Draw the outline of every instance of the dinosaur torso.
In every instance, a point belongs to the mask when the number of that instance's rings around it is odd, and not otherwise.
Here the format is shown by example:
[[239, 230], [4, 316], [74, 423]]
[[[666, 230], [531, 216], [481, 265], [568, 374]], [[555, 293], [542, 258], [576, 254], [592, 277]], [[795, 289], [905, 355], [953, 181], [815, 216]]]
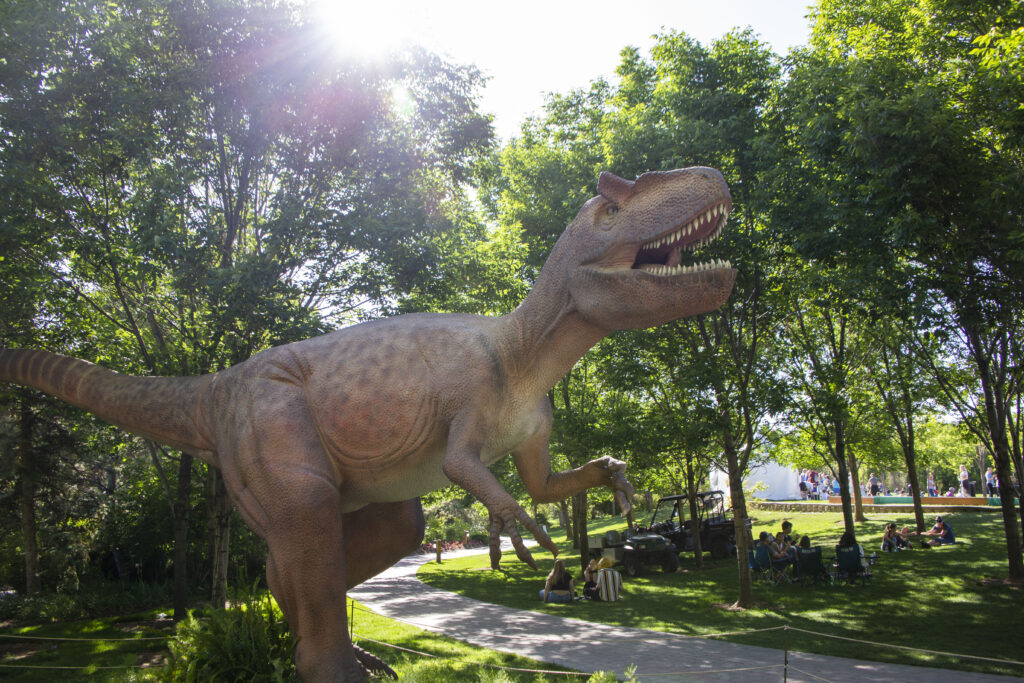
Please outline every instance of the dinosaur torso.
[[503, 319], [464, 315], [418, 314], [360, 324], [309, 340], [271, 349], [254, 357], [234, 373], [229, 371], [214, 384], [211, 414], [217, 415], [234, 410], [233, 385], [267, 381], [290, 386], [311, 417], [345, 499], [345, 509], [355, 509], [368, 503], [406, 500], [450, 484], [442, 469], [448, 434], [456, 417], [486, 407], [490, 415], [480, 457], [488, 465], [505, 456], [543, 424], [543, 391], [525, 391], [530, 383], [509, 373], [503, 358], [504, 341], [500, 337]]

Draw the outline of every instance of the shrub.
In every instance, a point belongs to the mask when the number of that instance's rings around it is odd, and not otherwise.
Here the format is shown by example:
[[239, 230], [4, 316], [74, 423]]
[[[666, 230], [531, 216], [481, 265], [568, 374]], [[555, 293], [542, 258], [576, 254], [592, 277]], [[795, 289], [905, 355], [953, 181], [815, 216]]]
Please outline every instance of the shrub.
[[432, 542], [439, 539], [445, 541], [462, 541], [465, 533], [469, 532], [471, 537], [482, 535], [488, 537], [486, 511], [479, 505], [464, 506], [455, 500], [450, 500], [425, 510], [426, 522], [425, 541]]
[[127, 582], [123, 583], [95, 580], [84, 584], [76, 593], [44, 593], [34, 596], [19, 594], [4, 595], [0, 600], [0, 620], [10, 619], [29, 622], [45, 622], [68, 621], [95, 616], [136, 611], [160, 605], [169, 601], [172, 593], [170, 584], [152, 584], [140, 582]]
[[251, 596], [225, 610], [213, 611], [200, 619], [191, 614], [177, 626], [176, 636], [169, 644], [171, 662], [165, 673], [169, 681], [297, 681], [293, 658], [294, 641], [278, 609], [269, 595]]

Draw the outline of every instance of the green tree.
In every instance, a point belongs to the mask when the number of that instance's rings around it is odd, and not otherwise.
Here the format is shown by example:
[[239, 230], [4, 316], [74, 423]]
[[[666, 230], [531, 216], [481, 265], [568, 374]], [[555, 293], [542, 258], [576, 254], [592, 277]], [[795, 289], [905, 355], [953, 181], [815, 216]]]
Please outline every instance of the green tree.
[[[141, 1], [97, 6], [87, 3], [6, 4], [0, 15], [0, 70], [1, 186], [8, 197], [3, 234], [13, 260], [72, 291], [92, 312], [91, 329], [81, 331], [105, 340], [89, 358], [131, 373], [186, 375], [219, 370], [272, 345], [304, 338], [384, 308], [437, 272], [418, 267], [445, 243], [438, 236], [467, 224], [463, 187], [477, 157], [488, 149], [490, 122], [474, 110], [479, 73], [421, 52], [406, 54], [385, 65], [361, 65], [333, 60], [327, 38], [283, 1], [227, 0], [187, 3]], [[178, 462], [174, 495], [178, 615], [184, 607], [187, 521], [192, 485], [192, 454], [181, 453]], [[225, 558], [228, 535], [227, 494], [213, 472], [209, 492], [215, 558]], [[222, 602], [228, 565], [221, 560], [216, 567], [213, 602]], [[41, 233], [52, 246], [42, 253], [24, 236]]]
[[1024, 577], [1019, 533], [1020, 521], [1014, 512], [1009, 438], [1009, 395], [1019, 363], [1012, 355], [1021, 326], [1019, 296], [1022, 268], [1020, 204], [1022, 200], [1020, 110], [1006, 99], [1017, 81], [991, 65], [1007, 63], [975, 46], [975, 39], [1021, 24], [1022, 8], [1016, 1], [966, 4], [949, 0], [902, 0], [898, 2], [823, 0], [816, 9], [810, 50], [799, 55], [787, 88], [793, 97], [787, 107], [790, 177], [798, 179], [803, 196], [811, 196], [821, 210], [812, 215], [802, 208], [796, 214], [826, 216], [827, 230], [799, 230], [798, 247], [810, 257], [840, 259], [874, 273], [880, 264], [905, 262], [911, 285], [908, 296], [933, 315], [924, 328], [945, 338], [944, 354], [969, 359], [980, 390], [980, 400], [961, 402], [962, 416], [992, 455], [999, 477], [1010, 577]]

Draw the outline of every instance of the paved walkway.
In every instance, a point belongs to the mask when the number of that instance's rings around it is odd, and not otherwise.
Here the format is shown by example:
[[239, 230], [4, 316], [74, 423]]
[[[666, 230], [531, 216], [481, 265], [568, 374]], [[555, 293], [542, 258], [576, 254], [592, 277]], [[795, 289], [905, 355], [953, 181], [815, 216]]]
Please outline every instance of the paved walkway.
[[[652, 683], [683, 681], [805, 682], [924, 681], [928, 683], [1020, 680], [1012, 677], [968, 673], [939, 669], [869, 662], [789, 651], [788, 666], [784, 671], [784, 651], [702, 638], [688, 638], [660, 632], [617, 627], [484, 603], [425, 585], [415, 577], [420, 565], [434, 558], [430, 556], [409, 556], [384, 573], [350, 591], [349, 596], [377, 612], [480, 647], [511, 653], [586, 672], [613, 671], [621, 674], [629, 664], [636, 663], [638, 679]], [[464, 554], [486, 552], [486, 548], [460, 552]]]

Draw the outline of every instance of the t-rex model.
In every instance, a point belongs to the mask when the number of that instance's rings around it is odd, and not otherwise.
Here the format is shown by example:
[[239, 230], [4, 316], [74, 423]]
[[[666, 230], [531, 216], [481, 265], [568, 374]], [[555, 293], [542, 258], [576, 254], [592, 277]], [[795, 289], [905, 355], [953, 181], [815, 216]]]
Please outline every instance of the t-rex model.
[[369, 657], [351, 646], [346, 627], [345, 590], [375, 575], [418, 547], [425, 529], [418, 496], [453, 481], [478, 498], [490, 512], [491, 560], [497, 566], [499, 532], [509, 533], [519, 558], [536, 567], [516, 528], [521, 523], [548, 551], [558, 552], [549, 537], [500, 485], [487, 466], [510, 453], [528, 492], [538, 502], [558, 501], [595, 486], [611, 486], [625, 511], [632, 493], [622, 462], [605, 456], [572, 471], [551, 472], [548, 445], [553, 413], [546, 394], [588, 349], [613, 330], [648, 327], [718, 308], [729, 296], [737, 273], [725, 262], [683, 266], [681, 254], [717, 237], [732, 206], [728, 187], [718, 170], [701, 167], [644, 174], [633, 182], [602, 172], [596, 196], [587, 202], [556, 243], [530, 294], [516, 310], [502, 317], [417, 313], [355, 325], [329, 334], [267, 350], [238, 365], [212, 375], [184, 378], [126, 377], [83, 361], [42, 351], [0, 349], [0, 380], [32, 386], [87, 410], [124, 429], [196, 455], [221, 470], [232, 499], [247, 523], [268, 541], [267, 581], [298, 641], [294, 660], [305, 681], [364, 681]]

